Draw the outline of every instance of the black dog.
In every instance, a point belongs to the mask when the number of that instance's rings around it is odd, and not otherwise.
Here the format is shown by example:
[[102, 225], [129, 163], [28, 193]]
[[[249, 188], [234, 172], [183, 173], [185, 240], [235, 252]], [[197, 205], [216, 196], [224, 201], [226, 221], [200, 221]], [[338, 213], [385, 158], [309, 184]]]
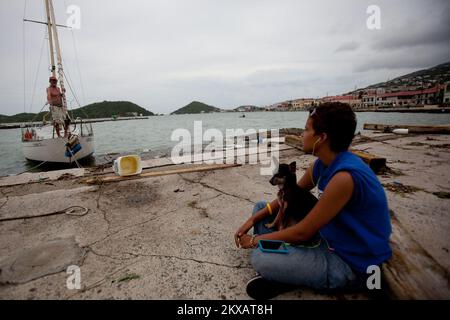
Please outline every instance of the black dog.
[[278, 168], [278, 172], [274, 174], [270, 181], [271, 185], [278, 185], [280, 189], [278, 195], [280, 202], [284, 204], [282, 208], [280, 208], [274, 221], [266, 226], [270, 228], [275, 227], [279, 230], [283, 229], [296, 224], [299, 222], [308, 214], [318, 201], [316, 197], [311, 194], [310, 192], [299, 187], [297, 183], [296, 170], [296, 162], [294, 161], [288, 165], [286, 164], [280, 164]]

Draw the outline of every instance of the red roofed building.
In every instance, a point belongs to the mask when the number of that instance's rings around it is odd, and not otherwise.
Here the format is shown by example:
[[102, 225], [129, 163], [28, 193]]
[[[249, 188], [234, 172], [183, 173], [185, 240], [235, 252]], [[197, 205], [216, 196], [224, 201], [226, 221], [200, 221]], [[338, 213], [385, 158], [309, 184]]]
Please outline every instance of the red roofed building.
[[434, 87], [421, 90], [405, 91], [382, 93], [378, 94], [374, 93], [363, 95], [362, 101], [364, 108], [373, 107], [386, 107], [391, 106], [395, 107], [404, 106], [413, 106], [430, 105], [439, 104], [443, 102], [443, 94], [447, 85], [437, 85]]
[[344, 95], [340, 96], [334, 96], [324, 97], [321, 99], [322, 103], [329, 102], [337, 102], [346, 103], [350, 105], [353, 109], [358, 109], [362, 107], [362, 100], [357, 97], [358, 96], [348, 95]]

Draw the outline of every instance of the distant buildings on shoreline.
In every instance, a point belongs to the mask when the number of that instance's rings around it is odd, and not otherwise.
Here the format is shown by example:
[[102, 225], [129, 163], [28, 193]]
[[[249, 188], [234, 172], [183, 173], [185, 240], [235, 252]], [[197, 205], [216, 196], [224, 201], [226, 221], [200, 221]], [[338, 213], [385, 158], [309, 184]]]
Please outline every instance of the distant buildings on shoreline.
[[342, 95], [332, 96], [328, 96], [316, 99], [312, 98], [305, 98], [290, 100], [279, 103], [266, 107], [265, 110], [276, 111], [285, 111], [308, 110], [315, 106], [328, 102], [338, 102], [347, 103], [355, 110], [368, 111], [381, 109], [386, 111], [400, 109], [405, 109], [409, 108], [418, 109], [425, 107], [424, 109], [429, 109], [433, 106], [440, 107], [450, 107], [450, 61], [428, 69], [420, 70], [411, 73], [388, 81], [372, 85], [365, 88], [354, 90]]
[[374, 110], [390, 108], [417, 108], [429, 106], [445, 106], [450, 107], [450, 83], [444, 84], [437, 84], [433, 86], [423, 87], [418, 87], [414, 86], [408, 87], [396, 87], [386, 88], [382, 87], [376, 88], [369, 88], [357, 90], [344, 95], [330, 96], [319, 98], [303, 98], [285, 101], [261, 108], [256, 108], [240, 107], [234, 110], [244, 112], [259, 111], [307, 111], [314, 107], [327, 102], [339, 102], [349, 104], [355, 111], [360, 110]]

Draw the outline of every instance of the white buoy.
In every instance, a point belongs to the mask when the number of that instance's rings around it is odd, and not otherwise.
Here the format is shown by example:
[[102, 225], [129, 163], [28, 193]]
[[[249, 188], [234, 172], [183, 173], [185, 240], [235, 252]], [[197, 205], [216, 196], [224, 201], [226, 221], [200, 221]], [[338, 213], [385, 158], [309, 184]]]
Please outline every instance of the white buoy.
[[405, 135], [409, 133], [409, 130], [408, 129], [400, 128], [398, 129], [394, 129], [392, 132], [395, 134], [401, 134]]

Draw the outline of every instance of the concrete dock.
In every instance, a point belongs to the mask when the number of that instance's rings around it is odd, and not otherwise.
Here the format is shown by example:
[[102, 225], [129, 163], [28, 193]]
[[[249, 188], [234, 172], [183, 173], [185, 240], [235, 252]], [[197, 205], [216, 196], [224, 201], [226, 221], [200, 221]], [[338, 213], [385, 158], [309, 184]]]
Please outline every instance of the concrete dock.
[[[112, 175], [110, 170], [75, 169], [42, 173], [29, 173], [0, 179], [0, 299], [249, 299], [245, 292], [245, 284], [255, 274], [249, 262], [250, 251], [236, 248], [233, 239], [234, 232], [250, 215], [254, 204], [260, 200], [273, 200], [278, 190], [269, 184], [269, 177], [260, 175], [260, 165], [245, 164], [227, 169], [168, 175], [92, 185], [83, 182], [87, 177]], [[450, 139], [448, 135], [420, 135], [398, 136], [382, 141], [370, 140], [388, 135], [372, 134], [370, 139], [353, 147], [387, 158], [388, 170], [377, 176], [385, 187], [390, 207], [402, 225], [435, 262], [448, 273], [450, 269], [450, 214], [449, 209], [450, 175]], [[295, 148], [281, 144], [280, 163], [296, 161], [299, 178], [316, 158]], [[276, 299], [369, 299], [366, 294], [324, 295], [303, 288], [281, 295]], [[146, 163], [144, 172], [161, 171], [176, 168], [187, 168], [200, 165], [171, 165], [170, 159], [153, 159]], [[81, 289], [69, 289], [67, 267], [73, 265], [80, 267]], [[69, 206], [82, 206], [76, 212], [63, 213]]]

